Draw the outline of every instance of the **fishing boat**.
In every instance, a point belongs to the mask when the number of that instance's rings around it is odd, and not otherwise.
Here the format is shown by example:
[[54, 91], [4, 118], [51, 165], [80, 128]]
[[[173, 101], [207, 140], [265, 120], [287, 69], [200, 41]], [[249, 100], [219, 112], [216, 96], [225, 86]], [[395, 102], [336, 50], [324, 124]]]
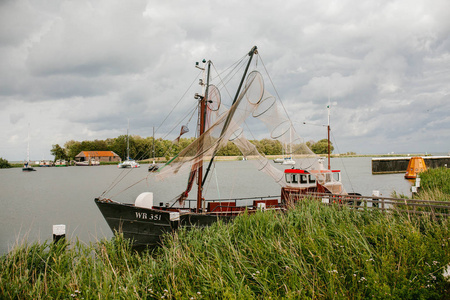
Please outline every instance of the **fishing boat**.
[[295, 161], [290, 157], [281, 157], [283, 158], [279, 158], [273, 159], [274, 164], [275, 163], [277, 163], [285, 165], [295, 165]]
[[56, 160], [54, 164], [56, 168], [57, 167], [67, 167], [67, 161], [65, 160]]
[[30, 165], [29, 154], [29, 147], [30, 133], [29, 135], [30, 128], [29, 130], [30, 126], [28, 123], [28, 130], [27, 147], [27, 157], [26, 161], [25, 161], [23, 166], [22, 171], [26, 172], [37, 171]]
[[129, 122], [128, 120], [127, 138], [127, 159], [124, 161], [118, 164], [118, 168], [138, 168], [141, 166], [135, 160], [130, 158], [129, 151]]
[[29, 161], [25, 161], [24, 164], [23, 168], [22, 166], [22, 171], [27, 172], [35, 171], [37, 170], [33, 168], [29, 163]]
[[50, 167], [52, 165], [50, 161], [42, 160], [40, 161], [39, 162], [39, 166], [42, 167]]
[[295, 165], [295, 160], [294, 160], [290, 157], [285, 157], [282, 162], [283, 165]]
[[[95, 199], [95, 203], [113, 232], [122, 232], [124, 237], [132, 240], [134, 246], [157, 245], [162, 234], [184, 227], [188, 228], [208, 226], [219, 220], [227, 222], [244, 213], [253, 213], [259, 210], [286, 210], [303, 194], [310, 192], [324, 192], [345, 195], [346, 191], [340, 181], [339, 171], [325, 169], [319, 157], [314, 154], [297, 134], [282, 105], [264, 86], [264, 78], [257, 68], [262, 61], [256, 46], [237, 63], [245, 73], [235, 82], [237, 86], [236, 91], [228, 108], [221, 104], [220, 88], [230, 90], [221, 80], [221, 76], [210, 76], [212, 61], [203, 60], [203, 66], [195, 66], [202, 70], [203, 77], [199, 82], [202, 88], [201, 94], [194, 94], [198, 108], [198, 135], [196, 139], [157, 171], [156, 177], [162, 180], [170, 180], [175, 177], [186, 174], [187, 180], [186, 188], [176, 197], [167, 199], [161, 198], [155, 199], [152, 192], [146, 191], [139, 194], [133, 204], [120, 202], [114, 197], [107, 196], [108, 189]], [[238, 147], [244, 157], [250, 157], [249, 162], [253, 163], [257, 169], [270, 176], [281, 188], [281, 192], [277, 190], [277, 196], [265, 196], [257, 195], [253, 197], [225, 199], [205, 199], [205, 185], [214, 166], [214, 159], [219, 149], [226, 146], [230, 141]], [[254, 119], [256, 123], [265, 125], [271, 138], [277, 140], [283, 145], [288, 145], [290, 154], [296, 158], [298, 168], [285, 169], [270, 162], [263, 154], [259, 153], [256, 147], [245, 138], [244, 122], [249, 119]], [[196, 184], [197, 191], [195, 199], [188, 199], [191, 189]], [[215, 78], [219, 82], [214, 84], [211, 78]], [[244, 185], [246, 180], [239, 181]], [[110, 186], [115, 187], [116, 182]]]
[[118, 164], [118, 168], [138, 168], [141, 166], [135, 160], [131, 159], [128, 156], [127, 160], [124, 161]]
[[[281, 158], [277, 158], [272, 161], [275, 163], [279, 163], [285, 165], [295, 165], [295, 160], [293, 160], [291, 156], [286, 155], [286, 154], [284, 150], [285, 149], [287, 148], [285, 144], [285, 147], [283, 148], [283, 157]], [[292, 149], [290, 149], [290, 152], [292, 152]]]
[[101, 163], [97, 160], [93, 158], [88, 158], [87, 160], [81, 161], [75, 161], [74, 164], [76, 166], [99, 166], [100, 164]]

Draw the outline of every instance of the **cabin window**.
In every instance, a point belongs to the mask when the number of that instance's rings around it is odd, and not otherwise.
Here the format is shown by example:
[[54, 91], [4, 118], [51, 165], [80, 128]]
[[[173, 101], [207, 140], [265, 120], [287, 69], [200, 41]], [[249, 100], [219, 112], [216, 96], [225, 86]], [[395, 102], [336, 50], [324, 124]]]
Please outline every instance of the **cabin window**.
[[307, 184], [308, 182], [307, 175], [300, 175], [300, 183], [303, 184]]
[[328, 174], [330, 173], [326, 174], [326, 182], [331, 182], [332, 180], [332, 174]]
[[298, 179], [296, 174], [293, 174], [292, 177], [292, 183], [298, 183]]
[[314, 175], [309, 175], [309, 182], [311, 183], [315, 183], [316, 180]]
[[340, 173], [338, 172], [334, 173], [333, 172], [333, 176], [335, 180], [336, 181], [340, 181]]
[[289, 183], [291, 182], [291, 175], [289, 174], [285, 174], [286, 182]]

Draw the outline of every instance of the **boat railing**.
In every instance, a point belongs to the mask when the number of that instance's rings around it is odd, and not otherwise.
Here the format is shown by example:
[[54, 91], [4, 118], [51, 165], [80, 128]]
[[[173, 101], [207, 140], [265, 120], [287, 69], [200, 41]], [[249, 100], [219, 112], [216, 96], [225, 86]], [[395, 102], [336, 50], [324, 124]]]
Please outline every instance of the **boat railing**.
[[296, 195], [297, 199], [313, 198], [318, 200], [327, 205], [331, 205], [348, 206], [354, 209], [365, 210], [380, 210], [383, 212], [394, 212], [410, 214], [418, 214], [445, 217], [450, 216], [450, 201], [440, 201], [417, 199], [412, 199], [396, 198], [376, 196], [344, 195], [325, 193], [307, 193], [305, 194]]
[[[257, 208], [257, 203], [266, 203], [266, 208], [267, 206], [274, 207], [281, 207], [280, 196], [264, 196], [262, 197], [245, 197], [241, 198], [221, 199], [215, 199], [207, 200], [206, 202], [209, 207], [208, 212], [234, 212], [238, 213], [246, 209], [253, 210]], [[186, 199], [184, 208], [191, 209], [195, 208], [197, 200], [193, 199]], [[277, 204], [275, 206], [275, 200]]]

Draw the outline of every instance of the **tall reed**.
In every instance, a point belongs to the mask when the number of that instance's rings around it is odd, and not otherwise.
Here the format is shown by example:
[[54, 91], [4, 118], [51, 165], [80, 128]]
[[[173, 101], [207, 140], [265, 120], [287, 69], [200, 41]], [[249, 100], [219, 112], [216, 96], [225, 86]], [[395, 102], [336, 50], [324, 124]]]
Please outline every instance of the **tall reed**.
[[22, 245], [1, 257], [0, 298], [13, 299], [37, 299], [41, 298], [70, 299], [242, 299], [310, 299], [385, 298], [402, 299], [441, 299], [450, 293], [450, 283], [442, 272], [450, 262], [450, 223], [448, 219], [432, 220], [422, 216], [410, 217], [373, 211], [354, 210], [332, 206], [324, 206], [312, 200], [307, 200], [285, 213], [267, 211], [251, 215], [245, 215], [228, 224], [217, 223], [205, 229], [184, 230], [165, 236], [163, 247], [139, 252], [132, 250], [129, 242], [118, 235], [110, 241], [103, 241], [88, 245], [78, 242], [68, 243]]

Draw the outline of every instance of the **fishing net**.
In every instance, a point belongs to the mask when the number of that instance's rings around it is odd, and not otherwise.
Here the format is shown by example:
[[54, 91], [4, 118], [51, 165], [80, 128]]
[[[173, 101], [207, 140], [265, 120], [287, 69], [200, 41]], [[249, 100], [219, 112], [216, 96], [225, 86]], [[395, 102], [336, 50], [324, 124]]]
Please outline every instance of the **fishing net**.
[[[156, 177], [163, 179], [178, 174], [196, 170], [204, 160], [210, 161], [219, 149], [226, 146], [229, 141], [233, 142], [239, 149], [244, 157], [255, 164], [259, 170], [269, 175], [282, 186], [286, 186], [284, 171], [274, 166], [263, 154], [259, 153], [255, 145], [248, 141], [245, 137], [244, 122], [253, 119], [265, 125], [268, 137], [279, 142], [283, 148], [283, 153], [296, 161], [296, 167], [307, 170], [316, 170], [323, 169], [317, 156], [313, 153], [296, 132], [291, 122], [274, 96], [265, 90], [263, 76], [257, 71], [252, 71], [247, 77], [243, 89], [233, 105], [228, 110], [220, 105], [220, 91], [214, 86], [210, 86], [207, 105], [207, 123], [208, 129], [196, 140], [165, 165]], [[315, 172], [316, 177], [321, 180], [319, 172]]]

